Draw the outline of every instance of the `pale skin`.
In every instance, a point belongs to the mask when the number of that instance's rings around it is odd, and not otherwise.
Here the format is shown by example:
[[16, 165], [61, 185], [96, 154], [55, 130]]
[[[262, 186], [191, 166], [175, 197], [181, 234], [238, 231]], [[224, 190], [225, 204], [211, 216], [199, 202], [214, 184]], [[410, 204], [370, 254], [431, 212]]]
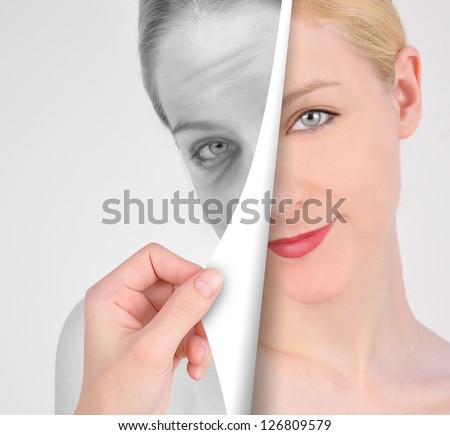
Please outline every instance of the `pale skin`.
[[[415, 132], [421, 115], [420, 62], [418, 51], [408, 46], [397, 55], [396, 79], [393, 91], [387, 92], [368, 62], [330, 31], [295, 13], [292, 22], [285, 88], [285, 96], [296, 94], [283, 109], [275, 191], [275, 198], [288, 197], [296, 200], [288, 213], [293, 213], [306, 198], [323, 198], [325, 190], [331, 187], [336, 196], [348, 198], [341, 211], [348, 223], [334, 226], [322, 245], [303, 259], [285, 259], [269, 251], [267, 265], [259, 350], [255, 380], [253, 412], [263, 414], [435, 414], [450, 412], [450, 345], [415, 320], [406, 298], [395, 218], [400, 189], [399, 142]], [[295, 120], [306, 110], [327, 111], [337, 114], [315, 132], [307, 131]], [[271, 241], [320, 228], [300, 223], [296, 225], [277, 224], [271, 228]], [[307, 86], [309, 92], [303, 96], [297, 91]], [[308, 86], [318, 80], [321, 86]]]
[[[400, 194], [399, 141], [412, 135], [419, 123], [421, 108], [419, 55], [413, 47], [405, 47], [397, 58], [395, 87], [388, 93], [367, 62], [330, 32], [293, 13], [285, 92], [286, 104], [283, 110], [274, 197], [295, 199], [291, 213], [307, 198], [323, 199], [326, 188], [332, 188], [336, 196], [349, 198], [341, 210], [348, 223], [336, 225], [321, 246], [304, 258], [286, 260], [269, 251], [255, 384], [253, 412], [272, 414], [425, 414], [450, 412], [450, 346], [419, 323], [413, 316], [406, 299], [394, 217]], [[209, 286], [194, 284], [204, 270], [157, 245], [150, 244], [90, 289], [86, 299], [85, 367], [81, 397], [75, 413], [112, 414], [153, 414], [167, 412], [173, 371], [181, 358], [188, 358], [188, 373], [195, 381], [202, 378], [210, 363], [211, 353], [200, 321], [216, 299], [221, 286], [221, 276], [209, 270]], [[255, 20], [247, 36], [235, 16], [220, 18], [182, 33], [184, 46], [180, 50], [177, 34], [164, 40], [167, 54], [179, 50], [186, 58], [165, 56], [158, 70], [160, 96], [172, 127], [182, 122], [189, 127], [174, 134], [201, 199], [215, 196], [225, 200], [240, 194], [260, 128], [273, 51], [278, 9], [257, 11], [250, 5], [242, 21]], [[297, 121], [307, 110], [334, 112], [326, 128], [308, 131]], [[271, 227], [271, 240], [317, 229], [299, 222], [295, 227], [278, 224]], [[208, 148], [202, 155], [204, 166], [194, 165], [190, 151], [195, 143], [222, 141], [226, 146]], [[213, 69], [212, 84], [224, 83], [233, 86], [202, 87], [203, 80], [195, 81], [200, 73], [223, 60], [224, 68]], [[238, 64], [245, 74], [230, 77], [227, 71], [235, 71]], [[214, 44], [214, 35], [226, 38], [227, 44]], [[240, 58], [240, 41], [250, 41]], [[203, 53], [200, 69], [195, 54]], [[253, 69], [255, 58], [263, 62]], [[199, 39], [188, 41], [188, 35], [195, 35]], [[228, 46], [233, 53], [219, 52]], [[225, 227], [215, 228], [221, 236]], [[246, 107], [242, 114], [235, 107]]]

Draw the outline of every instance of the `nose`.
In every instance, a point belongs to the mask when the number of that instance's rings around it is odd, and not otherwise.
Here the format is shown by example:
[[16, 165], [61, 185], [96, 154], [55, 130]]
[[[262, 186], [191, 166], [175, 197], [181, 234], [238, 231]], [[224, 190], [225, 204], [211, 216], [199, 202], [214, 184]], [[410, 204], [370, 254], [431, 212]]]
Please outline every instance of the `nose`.
[[297, 218], [301, 212], [302, 206], [305, 200], [308, 199], [308, 193], [307, 182], [303, 179], [304, 175], [298, 153], [286, 146], [282, 147], [284, 143], [280, 142], [277, 160], [273, 194], [274, 204], [272, 207], [272, 217], [277, 222], [289, 220]]

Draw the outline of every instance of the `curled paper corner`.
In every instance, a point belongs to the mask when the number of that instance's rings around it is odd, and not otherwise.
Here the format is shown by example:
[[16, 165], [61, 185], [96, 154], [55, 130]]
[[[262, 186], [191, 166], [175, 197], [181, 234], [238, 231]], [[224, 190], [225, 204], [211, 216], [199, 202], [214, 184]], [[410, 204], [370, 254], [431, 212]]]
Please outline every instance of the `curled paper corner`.
[[[213, 308], [203, 320], [214, 358], [226, 408], [228, 415], [247, 415], [251, 413], [253, 385], [259, 330], [269, 225], [263, 217], [256, 224], [248, 225], [242, 223], [243, 211], [237, 206], [232, 221], [207, 266], [222, 271], [224, 278], [224, 285], [220, 296]], [[292, 0], [282, 0], [279, 25], [271, 79], [267, 99], [265, 112], [251, 169], [241, 199], [264, 198], [265, 193], [273, 190], [278, 143], [281, 110], [292, 7]], [[261, 217], [265, 215], [264, 205], [260, 202], [253, 208]]]

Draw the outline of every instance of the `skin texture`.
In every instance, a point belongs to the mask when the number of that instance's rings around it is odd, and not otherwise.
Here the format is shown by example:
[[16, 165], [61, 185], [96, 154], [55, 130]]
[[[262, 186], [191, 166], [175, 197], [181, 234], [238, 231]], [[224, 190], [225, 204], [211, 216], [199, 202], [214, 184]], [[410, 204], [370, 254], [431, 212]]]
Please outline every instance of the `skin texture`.
[[[409, 137], [417, 127], [421, 115], [420, 58], [415, 48], [407, 47], [399, 53], [396, 66], [396, 82], [392, 93], [386, 92], [368, 62], [325, 27], [320, 27], [294, 13], [292, 21], [285, 87], [286, 104], [282, 116], [275, 193], [276, 199], [293, 198], [294, 203], [283, 216], [275, 214], [279, 222], [271, 227], [270, 240], [294, 236], [326, 225], [288, 224], [284, 221], [310, 197], [324, 200], [326, 189], [332, 188], [334, 198], [348, 198], [340, 210], [348, 223], [336, 223], [323, 243], [304, 258], [286, 259], [268, 251], [260, 341], [255, 381], [253, 412], [264, 414], [398, 414], [441, 413], [450, 411], [450, 346], [422, 326], [413, 316], [406, 300], [395, 220], [400, 191], [400, 140]], [[310, 110], [334, 113], [331, 117], [323, 114], [324, 124], [307, 131], [299, 118]], [[319, 82], [333, 84], [300, 96], [299, 91]], [[324, 211], [317, 208], [317, 215], [325, 219]]]
[[[278, 25], [279, 8], [272, 6], [257, 7], [253, 4], [244, 4], [217, 15], [213, 14], [182, 25], [173, 30], [161, 41], [155, 74], [158, 94], [199, 197], [203, 202], [212, 198], [218, 199], [225, 206], [231, 200], [240, 197], [251, 166], [264, 112], [272, 68]], [[213, 226], [220, 238], [227, 227], [226, 216], [219, 213], [222, 222]]]

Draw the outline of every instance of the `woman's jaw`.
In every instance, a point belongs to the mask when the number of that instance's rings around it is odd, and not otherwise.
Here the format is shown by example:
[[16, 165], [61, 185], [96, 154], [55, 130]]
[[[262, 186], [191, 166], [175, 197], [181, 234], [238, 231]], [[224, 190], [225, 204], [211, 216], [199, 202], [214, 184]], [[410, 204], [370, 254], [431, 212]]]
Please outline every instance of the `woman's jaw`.
[[[371, 365], [384, 364], [382, 356], [395, 354], [402, 349], [402, 341], [406, 339], [408, 331], [416, 330], [416, 322], [407, 304], [404, 286], [400, 253], [398, 245], [396, 227], [394, 222], [381, 246], [358, 277], [337, 293], [335, 289], [322, 291], [322, 295], [335, 295], [331, 298], [326, 298], [310, 303], [303, 302], [281, 287], [271, 268], [273, 256], [269, 255], [266, 275], [260, 336], [260, 344], [262, 348], [329, 366], [342, 373], [351, 376], [361, 373]], [[298, 286], [297, 294], [307, 293], [300, 287], [304, 284], [300, 281], [293, 284]], [[335, 284], [331, 279], [329, 285], [332, 289]], [[410, 356], [410, 348], [403, 357]]]

